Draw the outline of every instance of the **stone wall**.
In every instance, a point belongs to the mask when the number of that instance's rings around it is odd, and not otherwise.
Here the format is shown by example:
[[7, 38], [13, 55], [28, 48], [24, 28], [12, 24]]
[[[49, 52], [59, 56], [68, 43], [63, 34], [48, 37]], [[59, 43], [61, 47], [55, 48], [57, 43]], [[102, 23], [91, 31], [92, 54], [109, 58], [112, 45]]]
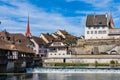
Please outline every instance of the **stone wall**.
[[[120, 40], [118, 39], [103, 39], [99, 40], [101, 39], [95, 40], [96, 39], [91, 40], [79, 39], [76, 46], [69, 48], [71, 49], [73, 53], [71, 54], [92, 54], [93, 53], [94, 55], [95, 51], [94, 53], [95, 49], [94, 51], [95, 47], [97, 49], [98, 47], [98, 53], [103, 52], [107, 52], [111, 50], [117, 46], [115, 45], [119, 45], [120, 44]], [[119, 50], [117, 47], [117, 51], [119, 51], [120, 47], [119, 46]]]
[[[118, 58], [81, 58], [83, 59], [79, 58], [66, 58], [65, 61], [65, 63], [95, 63], [97, 61], [99, 63], [111, 63], [109, 62], [113, 60], [114, 61], [118, 61], [116, 62], [120, 63], [120, 59]], [[44, 63], [64, 63], [64, 58], [58, 59], [60, 58], [56, 59], [47, 59], [47, 57], [44, 61]]]

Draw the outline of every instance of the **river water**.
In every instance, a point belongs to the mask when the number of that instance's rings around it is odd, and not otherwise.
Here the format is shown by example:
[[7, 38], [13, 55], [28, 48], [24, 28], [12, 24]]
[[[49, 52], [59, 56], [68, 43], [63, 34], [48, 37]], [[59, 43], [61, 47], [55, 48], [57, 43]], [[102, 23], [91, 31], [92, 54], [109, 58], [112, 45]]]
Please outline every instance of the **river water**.
[[62, 68], [63, 69], [53, 68], [36, 68], [34, 69], [27, 69], [27, 73], [18, 73], [14, 74], [10, 73], [6, 74], [0, 74], [0, 80], [120, 80], [120, 70], [118, 69], [73, 69], [75, 68], [70, 69], [66, 69]]

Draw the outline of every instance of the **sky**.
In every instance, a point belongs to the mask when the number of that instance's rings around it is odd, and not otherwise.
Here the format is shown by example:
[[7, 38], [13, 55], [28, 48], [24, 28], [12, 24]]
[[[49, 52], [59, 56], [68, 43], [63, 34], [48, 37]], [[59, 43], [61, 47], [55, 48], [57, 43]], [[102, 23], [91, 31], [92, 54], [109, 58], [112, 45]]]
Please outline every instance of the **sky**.
[[31, 34], [35, 36], [40, 36], [41, 33], [52, 33], [60, 29], [68, 31], [69, 33], [79, 37], [79, 36], [84, 35], [84, 30], [86, 18], [87, 15], [96, 14], [105, 14], [107, 13], [108, 15], [112, 14], [113, 19], [115, 26], [115, 28], [120, 28], [120, 0], [0, 0], [0, 20], [1, 22], [0, 27], [0, 31], [5, 30], [5, 28], [8, 32], [13, 33], [21, 33], [25, 34], [26, 29], [27, 25], [28, 14], [29, 14], [30, 20], [30, 24]]

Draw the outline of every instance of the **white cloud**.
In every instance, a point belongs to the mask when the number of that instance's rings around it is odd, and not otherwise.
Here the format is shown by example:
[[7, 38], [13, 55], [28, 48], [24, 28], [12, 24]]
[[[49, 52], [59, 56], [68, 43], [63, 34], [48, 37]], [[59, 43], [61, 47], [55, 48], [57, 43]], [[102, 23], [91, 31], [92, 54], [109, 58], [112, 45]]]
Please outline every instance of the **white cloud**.
[[101, 0], [103, 1], [99, 0], [80, 0], [83, 1], [86, 3], [91, 4], [96, 7], [100, 7], [104, 8], [109, 6], [111, 1], [113, 0]]
[[[4, 5], [0, 5], [0, 11], [1, 9], [0, 15], [0, 19], [2, 23], [1, 26], [0, 24], [2, 30], [5, 29], [6, 29], [11, 32], [20, 32], [24, 34], [26, 29], [27, 21], [28, 11], [30, 16], [30, 21], [31, 33], [34, 35], [40, 36], [38, 35], [42, 32], [52, 32], [57, 30], [58, 29], [64, 29], [78, 36], [81, 36], [79, 35], [83, 34], [83, 26], [80, 26], [81, 22], [79, 25], [77, 22], [77, 21], [81, 20], [80, 22], [84, 20], [83, 18], [79, 17], [74, 17], [76, 18], [70, 17], [65, 17], [58, 13], [50, 13], [46, 12], [41, 8], [39, 8], [29, 3], [24, 0], [19, 1], [13, 0], [0, 0], [7, 3], [13, 6]], [[76, 22], [77, 24], [73, 23]], [[83, 25], [83, 22], [82, 23]]]
[[109, 2], [112, 2], [112, 0], [101, 0], [103, 1], [99, 0], [65, 0], [68, 2], [79, 1], [87, 3], [93, 5], [95, 7], [99, 7], [103, 8], [104, 6], [104, 8], [109, 6], [110, 5], [112, 4]]

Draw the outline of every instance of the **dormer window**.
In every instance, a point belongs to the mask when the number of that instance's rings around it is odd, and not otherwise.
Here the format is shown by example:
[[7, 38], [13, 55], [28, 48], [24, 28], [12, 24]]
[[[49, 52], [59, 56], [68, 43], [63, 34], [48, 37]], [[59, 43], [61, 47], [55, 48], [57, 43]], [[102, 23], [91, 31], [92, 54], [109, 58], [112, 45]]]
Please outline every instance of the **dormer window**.
[[7, 37], [7, 40], [10, 41], [10, 37]]
[[102, 24], [102, 22], [99, 22], [99, 24]]
[[19, 39], [16, 41], [19, 43], [21, 43], [21, 40]]

